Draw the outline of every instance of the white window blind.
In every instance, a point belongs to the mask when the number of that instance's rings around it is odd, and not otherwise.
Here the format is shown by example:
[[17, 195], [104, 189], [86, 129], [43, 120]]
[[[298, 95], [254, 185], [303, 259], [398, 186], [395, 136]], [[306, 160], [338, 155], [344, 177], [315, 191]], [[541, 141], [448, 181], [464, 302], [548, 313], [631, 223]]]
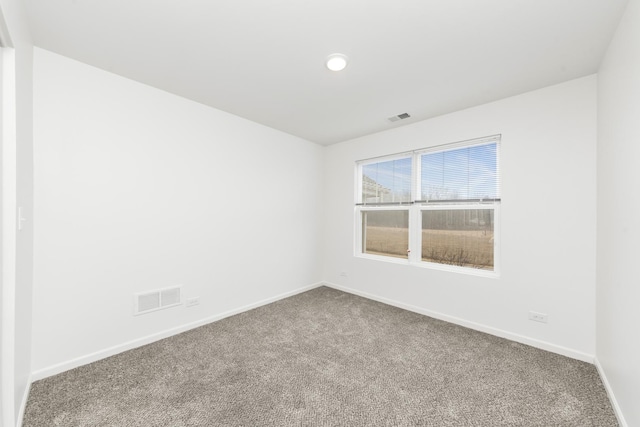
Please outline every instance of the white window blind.
[[411, 203], [412, 199], [412, 157], [404, 157], [396, 159], [386, 160], [378, 162], [365, 164], [361, 166], [361, 204], [366, 205], [373, 205], [396, 204]]
[[420, 154], [420, 186], [421, 192], [419, 202], [459, 202], [466, 203], [474, 201], [498, 201], [500, 197], [500, 186], [498, 170], [497, 141], [458, 148], [436, 151], [428, 151]]

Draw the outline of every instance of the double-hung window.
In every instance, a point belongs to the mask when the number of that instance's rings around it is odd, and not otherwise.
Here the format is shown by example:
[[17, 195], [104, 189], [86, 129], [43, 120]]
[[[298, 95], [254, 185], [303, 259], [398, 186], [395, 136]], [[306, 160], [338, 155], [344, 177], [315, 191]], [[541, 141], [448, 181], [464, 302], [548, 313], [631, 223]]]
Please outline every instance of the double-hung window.
[[385, 260], [405, 259], [408, 263], [467, 272], [498, 272], [498, 234], [500, 194], [499, 159], [500, 136], [483, 138], [357, 162], [356, 241], [356, 255]]

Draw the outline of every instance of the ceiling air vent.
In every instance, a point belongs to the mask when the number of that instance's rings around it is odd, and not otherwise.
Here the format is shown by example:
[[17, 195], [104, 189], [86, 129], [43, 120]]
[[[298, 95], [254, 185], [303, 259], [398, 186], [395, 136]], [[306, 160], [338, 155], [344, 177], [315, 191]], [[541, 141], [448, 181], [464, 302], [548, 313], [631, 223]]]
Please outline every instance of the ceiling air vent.
[[387, 119], [391, 122], [394, 122], [412, 117], [407, 113], [403, 113], [398, 115], [390, 117]]

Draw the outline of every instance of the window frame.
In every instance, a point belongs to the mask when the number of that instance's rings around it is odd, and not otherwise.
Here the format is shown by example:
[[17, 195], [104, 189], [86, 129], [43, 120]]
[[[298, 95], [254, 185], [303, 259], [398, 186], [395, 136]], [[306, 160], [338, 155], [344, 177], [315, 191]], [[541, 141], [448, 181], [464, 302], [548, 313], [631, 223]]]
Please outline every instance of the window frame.
[[[496, 278], [500, 276], [501, 266], [500, 246], [501, 238], [500, 234], [501, 216], [500, 182], [501, 172], [500, 158], [501, 144], [501, 134], [457, 142], [416, 150], [361, 160], [356, 162], [355, 172], [354, 245], [354, 256], [361, 258], [431, 269], [485, 277]], [[493, 270], [490, 270], [432, 262], [422, 260], [422, 218], [423, 212], [431, 210], [475, 210], [478, 209], [488, 209], [493, 210], [494, 217], [493, 242]], [[496, 143], [496, 162], [498, 193], [498, 197], [493, 199], [466, 201], [428, 201], [422, 200], [421, 187], [421, 156], [425, 154], [449, 151], [464, 148], [491, 144]], [[405, 158], [412, 158], [411, 181], [411, 202], [375, 204], [363, 204], [363, 166]], [[407, 258], [402, 258], [364, 252], [363, 235], [363, 211], [389, 211], [407, 210], [409, 215], [408, 244], [409, 253]]]

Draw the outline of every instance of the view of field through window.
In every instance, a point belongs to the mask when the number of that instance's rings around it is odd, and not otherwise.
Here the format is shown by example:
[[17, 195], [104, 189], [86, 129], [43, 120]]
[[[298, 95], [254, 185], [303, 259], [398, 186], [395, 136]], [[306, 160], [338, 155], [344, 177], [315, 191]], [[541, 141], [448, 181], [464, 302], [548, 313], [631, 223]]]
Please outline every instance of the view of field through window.
[[[493, 271], [495, 266], [494, 250], [495, 213], [500, 200], [500, 184], [498, 170], [498, 137], [490, 137], [486, 143], [471, 143], [467, 146], [455, 145], [450, 148], [440, 147], [434, 150], [420, 151], [363, 164], [360, 168], [361, 186], [359, 214], [361, 218], [361, 253], [371, 254]], [[410, 256], [409, 245], [410, 235], [412, 241], [421, 241], [420, 255]], [[417, 221], [409, 221], [410, 213], [412, 218], [422, 218]]]
[[422, 246], [421, 257], [423, 261], [483, 269], [493, 270], [494, 264], [494, 211], [490, 209], [457, 209], [455, 210], [427, 210], [422, 212]]
[[404, 258], [408, 258], [409, 240], [409, 218], [407, 210], [400, 211], [386, 210], [381, 211], [364, 211], [362, 220], [363, 228], [363, 252], [371, 254], [384, 255], [395, 257]]
[[[494, 213], [492, 209], [452, 209], [450, 210], [427, 210], [422, 212], [422, 233], [421, 256], [422, 261], [481, 269], [494, 270]], [[385, 211], [364, 211], [362, 223], [363, 248], [365, 253], [403, 258], [408, 258], [409, 240], [408, 211], [383, 210]]]

